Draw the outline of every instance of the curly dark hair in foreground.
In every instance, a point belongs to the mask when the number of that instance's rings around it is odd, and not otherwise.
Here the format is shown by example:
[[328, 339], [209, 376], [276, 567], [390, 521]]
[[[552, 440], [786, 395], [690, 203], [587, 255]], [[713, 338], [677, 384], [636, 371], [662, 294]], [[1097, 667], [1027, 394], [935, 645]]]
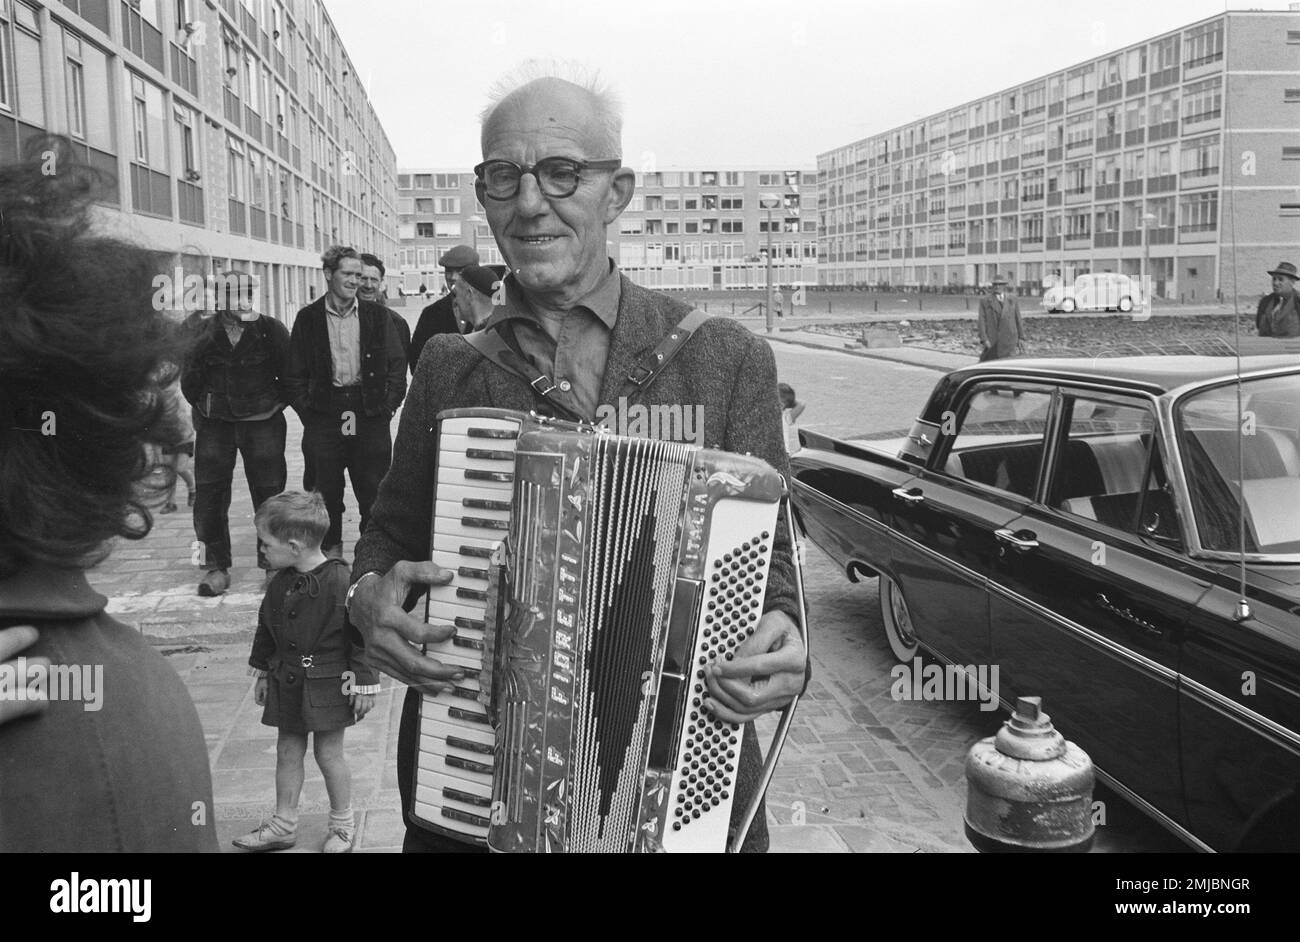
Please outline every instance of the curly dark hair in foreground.
[[165, 443], [172, 435], [162, 388], [172, 380], [183, 355], [176, 326], [152, 305], [154, 277], [162, 268], [159, 257], [139, 246], [93, 233], [88, 212], [104, 181], [97, 171], [77, 161], [67, 139], [48, 136], [29, 143], [23, 161], [0, 166], [0, 579], [37, 563], [83, 569], [107, 557], [111, 537], [141, 538], [150, 531], [145, 443]]

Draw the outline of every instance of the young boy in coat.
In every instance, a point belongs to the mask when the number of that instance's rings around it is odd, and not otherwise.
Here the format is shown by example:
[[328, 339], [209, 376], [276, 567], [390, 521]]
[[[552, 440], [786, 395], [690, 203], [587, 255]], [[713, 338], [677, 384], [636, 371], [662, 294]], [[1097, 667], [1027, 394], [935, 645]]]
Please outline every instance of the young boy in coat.
[[372, 710], [379, 687], [378, 675], [363, 663], [362, 650], [345, 629], [344, 599], [350, 582], [348, 565], [322, 553], [321, 543], [329, 527], [329, 516], [321, 494], [286, 491], [265, 500], [255, 515], [256, 530], [271, 568], [278, 571], [271, 580], [259, 612], [259, 622], [249, 662], [256, 673], [255, 702], [264, 706], [263, 724], [279, 728], [276, 771], [276, 811], [270, 822], [233, 841], [236, 847], [254, 852], [290, 848], [296, 843], [297, 809], [304, 778], [304, 762], [309, 732], [313, 736], [316, 761], [324, 777], [331, 810], [324, 853], [350, 853], [356, 832], [351, 802], [351, 775], [343, 750], [344, 730]]

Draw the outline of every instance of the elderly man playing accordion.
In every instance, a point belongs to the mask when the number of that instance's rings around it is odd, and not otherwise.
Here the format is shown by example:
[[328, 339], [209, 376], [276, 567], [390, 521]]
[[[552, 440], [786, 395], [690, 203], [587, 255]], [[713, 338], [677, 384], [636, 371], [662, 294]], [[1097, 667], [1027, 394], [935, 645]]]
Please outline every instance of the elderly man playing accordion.
[[[420, 644], [445, 641], [455, 631], [407, 613], [426, 586], [446, 584], [453, 575], [429, 561], [437, 446], [434, 418], [444, 409], [487, 406], [596, 421], [598, 408], [614, 406], [627, 376], [691, 312], [689, 305], [633, 284], [606, 255], [606, 230], [630, 203], [636, 175], [621, 163], [621, 120], [615, 100], [597, 86], [546, 76], [500, 87], [483, 115], [477, 191], [495, 238], [513, 273], [505, 280], [505, 299], [485, 325], [554, 382], [549, 395], [479, 353], [462, 335], [433, 338], [420, 356], [395, 443], [393, 460], [357, 549], [348, 609], [375, 667], [411, 685], [403, 713], [398, 762], [407, 835], [404, 850], [454, 852], [480, 849], [414, 826], [410, 817], [420, 695], [416, 689], [451, 688], [460, 671], [421, 653]], [[730, 320], [705, 319], [652, 386], [633, 395], [645, 405], [676, 404], [702, 411], [704, 447], [755, 456], [788, 476], [773, 355], [767, 344]], [[704, 707], [722, 722], [747, 724], [739, 760], [732, 828], [759, 786], [761, 758], [751, 720], [789, 704], [806, 686], [810, 663], [798, 629], [794, 564], [783, 513], [777, 527], [763, 613], [752, 636], [708, 671]], [[741, 849], [765, 852], [769, 838], [762, 808]]]

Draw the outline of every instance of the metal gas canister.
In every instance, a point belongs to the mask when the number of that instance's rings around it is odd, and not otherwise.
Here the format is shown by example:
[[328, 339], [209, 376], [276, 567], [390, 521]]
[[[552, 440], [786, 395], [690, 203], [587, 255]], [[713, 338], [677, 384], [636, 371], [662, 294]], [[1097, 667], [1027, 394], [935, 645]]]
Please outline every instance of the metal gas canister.
[[1095, 829], [1091, 813], [1091, 799], [1095, 778], [1091, 760], [1086, 753], [1055, 730], [1048, 715], [1042, 712], [1040, 697], [1020, 697], [1012, 715], [997, 735], [977, 742], [968, 753], [965, 769], [968, 787], [965, 827], [967, 837], [981, 852], [1086, 852], [1092, 845]]

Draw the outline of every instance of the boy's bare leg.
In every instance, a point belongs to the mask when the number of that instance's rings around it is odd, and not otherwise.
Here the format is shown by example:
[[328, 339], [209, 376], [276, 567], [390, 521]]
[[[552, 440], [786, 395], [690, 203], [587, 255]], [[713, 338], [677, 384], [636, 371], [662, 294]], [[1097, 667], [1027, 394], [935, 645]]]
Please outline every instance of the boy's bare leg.
[[276, 772], [276, 811], [269, 822], [264, 822], [250, 834], [234, 839], [233, 844], [242, 849], [255, 852], [285, 849], [295, 845], [298, 816], [298, 805], [304, 780], [304, 760], [307, 744], [307, 735], [287, 732], [281, 728], [278, 733]]
[[314, 733], [314, 747], [316, 759], [324, 777], [330, 802], [330, 815], [328, 833], [324, 848], [324, 853], [346, 853], [352, 850], [355, 834], [355, 821], [351, 803], [351, 777], [343, 747], [345, 730], [341, 729], [335, 731]]
[[279, 733], [277, 746], [276, 781], [276, 814], [292, 822], [296, 822], [298, 815], [297, 810], [304, 781], [304, 762], [307, 746], [307, 735], [288, 732], [282, 729]]
[[344, 729], [314, 733], [314, 752], [317, 763], [323, 775], [332, 811], [343, 811], [351, 808], [351, 781], [350, 770], [344, 752]]

